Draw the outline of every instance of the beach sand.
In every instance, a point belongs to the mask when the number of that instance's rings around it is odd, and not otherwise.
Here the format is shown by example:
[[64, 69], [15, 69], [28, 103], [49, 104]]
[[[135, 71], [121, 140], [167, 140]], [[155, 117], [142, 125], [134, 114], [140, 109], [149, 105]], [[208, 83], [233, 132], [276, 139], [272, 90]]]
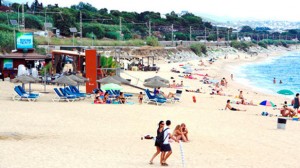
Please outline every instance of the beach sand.
[[[172, 120], [171, 128], [175, 128], [176, 124], [186, 123], [189, 133], [190, 143], [183, 143], [185, 167], [211, 167], [215, 168], [234, 167], [268, 168], [279, 167], [298, 167], [299, 139], [300, 122], [288, 120], [286, 130], [277, 130], [277, 117], [264, 117], [259, 114], [266, 110], [273, 114], [279, 114], [279, 110], [274, 110], [270, 107], [238, 105], [234, 104], [232, 106], [237, 108], [246, 109], [246, 112], [223, 110], [227, 99], [236, 100], [232, 97], [209, 95], [210, 89], [207, 85], [202, 84], [197, 80], [179, 78], [178, 74], [169, 72], [172, 67], [178, 67], [178, 63], [170, 64], [162, 63], [160, 72], [126, 72], [131, 75], [136, 76], [142, 81], [146, 78], [158, 75], [167, 78], [174, 77], [177, 83], [183, 80], [186, 89], [193, 89], [202, 88], [206, 93], [193, 93], [183, 92], [182, 101], [178, 103], [161, 106], [143, 104], [139, 105], [136, 97], [130, 100], [136, 104], [130, 105], [106, 105], [92, 104], [92, 98], [72, 103], [50, 101], [54, 97], [53, 86], [47, 86], [48, 94], [44, 94], [37, 102], [15, 101], [11, 100], [14, 84], [0, 81], [0, 124], [0, 168], [23, 168], [27, 167], [42, 168], [63, 168], [128, 167], [160, 167], [158, 156], [154, 161], [154, 165], [148, 165], [149, 161], [156, 150], [153, 140], [141, 140], [142, 136], [149, 134], [155, 136], [158, 122], [162, 120]], [[228, 66], [235, 65], [257, 60], [257, 58], [244, 58], [243, 54], [240, 59], [230, 55], [228, 60], [220, 59], [213, 64], [206, 67], [200, 73], [212, 75], [218, 80], [225, 76], [228, 81], [228, 88], [223, 88], [227, 94], [238, 95], [240, 89], [244, 90], [244, 97], [257, 103], [266, 99], [271, 100], [279, 106], [287, 98], [280, 96], [263, 94], [230, 80], [230, 72]], [[173, 153], [168, 160], [169, 167], [182, 167], [182, 162], [179, 144], [173, 141], [172, 145]], [[124, 91], [136, 93], [141, 91], [124, 85]], [[43, 91], [43, 86], [39, 84], [33, 84], [33, 91]], [[161, 88], [165, 92], [175, 92], [177, 89]], [[196, 96], [197, 103], [193, 103], [192, 96]], [[196, 65], [199, 61], [189, 61]], [[129, 77], [123, 74], [124, 79]], [[131, 82], [136, 84], [136, 79]], [[85, 90], [82, 85], [81, 90]]]

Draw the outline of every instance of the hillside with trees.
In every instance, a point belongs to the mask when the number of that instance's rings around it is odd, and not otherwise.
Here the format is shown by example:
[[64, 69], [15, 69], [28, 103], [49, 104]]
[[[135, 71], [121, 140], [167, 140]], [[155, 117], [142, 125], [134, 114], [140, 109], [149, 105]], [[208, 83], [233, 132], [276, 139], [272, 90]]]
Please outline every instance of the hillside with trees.
[[[166, 14], [150, 11], [146, 11], [139, 13], [122, 11], [104, 8], [97, 8], [88, 3], [81, 2], [68, 8], [66, 7], [61, 7], [57, 4], [44, 6], [42, 2], [36, 0], [31, 4], [25, 4], [24, 9], [25, 11], [26, 29], [44, 30], [44, 22], [51, 22], [55, 28], [59, 29], [62, 36], [69, 37], [73, 36], [68, 28], [75, 27], [80, 32], [80, 21], [82, 21], [82, 37], [86, 38], [120, 40], [131, 40], [135, 39], [144, 40], [149, 36], [153, 36], [160, 41], [166, 41], [177, 40], [190, 41], [206, 40], [210, 41], [225, 40], [235, 40], [242, 37], [251, 37], [253, 43], [268, 44], [275, 43], [274, 40], [281, 41], [276, 44], [283, 44], [282, 40], [288, 41], [294, 39], [299, 39], [300, 30], [289, 30], [283, 33], [275, 32], [270, 32], [268, 28], [254, 29], [246, 25], [238, 32], [232, 28], [220, 27], [213, 26], [210, 22], [205, 21], [200, 17], [188, 12], [178, 14], [172, 11]], [[0, 39], [10, 36], [14, 28], [9, 23], [9, 19], [20, 20], [17, 13], [21, 11], [19, 3], [16, 2], [8, 5], [9, 10], [0, 12]], [[1, 50], [9, 50], [12, 46], [3, 44], [7, 44], [5, 40], [0, 41]], [[80, 33], [74, 35], [80, 37]]]

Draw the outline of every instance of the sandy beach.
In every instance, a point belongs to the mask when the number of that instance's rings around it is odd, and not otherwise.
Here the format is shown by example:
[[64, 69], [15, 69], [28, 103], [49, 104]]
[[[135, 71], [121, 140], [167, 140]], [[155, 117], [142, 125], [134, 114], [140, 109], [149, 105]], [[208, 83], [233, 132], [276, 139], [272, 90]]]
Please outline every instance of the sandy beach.
[[[211, 65], [205, 62], [206, 66], [198, 66], [199, 60], [189, 61], [195, 68], [199, 68], [201, 74], [207, 74], [220, 81], [224, 76], [228, 82], [228, 87], [223, 89], [226, 94], [234, 95], [232, 97], [224, 96], [210, 95], [211, 87], [200, 83], [200, 76], [194, 76], [198, 79], [187, 79], [178, 77], [178, 73], [171, 73], [170, 69], [184, 63], [160, 63], [161, 70], [157, 73], [153, 72], [125, 71], [131, 75], [138, 77], [140, 81], [158, 75], [167, 79], [173, 78], [179, 83], [182, 79], [185, 86], [183, 90], [188, 89], [195, 90], [200, 87], [204, 93], [192, 93], [183, 91], [181, 102], [159, 106], [148, 104], [139, 105], [136, 97], [132, 98], [133, 105], [126, 105], [92, 104], [93, 99], [87, 99], [71, 103], [63, 102], [52, 102], [54, 85], [47, 86], [48, 94], [43, 94], [37, 102], [17, 101], [11, 101], [14, 84], [7, 81], [0, 81], [0, 124], [0, 168], [23, 168], [27, 167], [42, 168], [71, 168], [120, 167], [124, 168], [139, 167], [161, 167], [159, 163], [159, 157], [155, 158], [154, 165], [149, 165], [149, 160], [156, 150], [153, 140], [141, 140], [142, 136], [149, 134], [155, 136], [158, 122], [162, 120], [172, 120], [171, 128], [174, 129], [177, 124], [186, 123], [190, 136], [190, 142], [183, 144], [185, 167], [232, 168], [248, 168], [299, 167], [297, 157], [300, 146], [297, 142], [300, 138], [299, 129], [299, 122], [288, 120], [286, 130], [277, 130], [277, 117], [264, 117], [259, 114], [266, 110], [274, 115], [279, 114], [279, 110], [275, 110], [271, 107], [243, 105], [232, 104], [237, 108], [246, 109], [246, 112], [224, 110], [226, 99], [237, 100], [233, 97], [239, 94], [239, 90], [243, 90], [244, 96], [248, 101], [252, 100], [256, 104], [263, 100], [271, 100], [280, 107], [286, 97], [261, 93], [230, 79], [231, 67], [240, 65], [249, 62], [261, 61], [265, 54], [261, 52], [258, 56], [252, 57], [244, 53], [238, 53], [226, 59], [220, 58]], [[173, 153], [168, 160], [169, 167], [182, 167], [182, 161], [179, 144], [173, 141], [172, 145]], [[123, 86], [125, 92], [138, 93], [141, 91], [128, 86]], [[33, 84], [33, 90], [38, 92], [43, 91], [43, 84]], [[161, 88], [165, 92], [176, 92], [175, 88]], [[280, 51], [267, 54], [270, 56], [275, 56], [287, 51]], [[196, 97], [197, 103], [192, 102], [192, 96]], [[121, 74], [125, 78], [129, 78], [125, 74]], [[84, 86], [81, 86], [80, 90], [84, 91]], [[132, 83], [137, 83], [133, 78]], [[137, 82], [141, 86], [142, 82]]]

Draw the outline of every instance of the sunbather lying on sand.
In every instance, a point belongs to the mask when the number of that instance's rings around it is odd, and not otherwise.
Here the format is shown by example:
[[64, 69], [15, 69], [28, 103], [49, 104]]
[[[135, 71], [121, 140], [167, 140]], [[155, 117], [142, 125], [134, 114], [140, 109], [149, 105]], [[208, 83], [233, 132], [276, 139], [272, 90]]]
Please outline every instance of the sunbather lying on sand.
[[201, 89], [191, 90], [187, 90], [187, 89], [184, 91], [189, 92], [202, 93], [200, 90]]

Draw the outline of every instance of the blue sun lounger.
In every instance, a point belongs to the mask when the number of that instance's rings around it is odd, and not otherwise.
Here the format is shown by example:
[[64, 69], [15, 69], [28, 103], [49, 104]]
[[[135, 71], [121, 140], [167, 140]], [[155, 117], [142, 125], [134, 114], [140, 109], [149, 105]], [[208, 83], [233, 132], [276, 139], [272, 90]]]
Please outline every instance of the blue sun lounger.
[[15, 96], [14, 95], [13, 100], [23, 100], [32, 101], [36, 101], [38, 98], [38, 96], [27, 94], [25, 92], [25, 94], [21, 91], [19, 87], [15, 87], [14, 89], [17, 94], [17, 96]]
[[70, 87], [66, 87], [65, 89], [66, 93], [70, 95], [74, 95], [79, 97], [83, 99], [87, 96], [85, 95], [87, 94], [79, 93], [72, 91]]
[[54, 88], [54, 90], [57, 96], [52, 99], [53, 102], [58, 101], [58, 102], [61, 101], [74, 102], [76, 98], [75, 96], [68, 96], [70, 95], [65, 96], [56, 88]]
[[39, 96], [39, 94], [37, 93], [31, 93], [27, 92], [19, 85], [15, 87], [18, 87], [23, 94], [26, 94], [34, 96]]
[[147, 90], [146, 88], [145, 93], [145, 97], [144, 102], [148, 104], [151, 103], [151, 102], [156, 104], [157, 105], [161, 105], [165, 104], [167, 100], [163, 98], [159, 98], [152, 95], [151, 94], [148, 88]]
[[69, 87], [72, 93], [75, 93], [80, 95], [86, 97], [86, 93], [84, 93], [80, 92], [76, 86], [74, 86], [70, 85]]
[[64, 88], [59, 88], [59, 89], [63, 95], [64, 96], [71, 96], [75, 97], [76, 100], [79, 100], [80, 98], [81, 97], [71, 93]]

